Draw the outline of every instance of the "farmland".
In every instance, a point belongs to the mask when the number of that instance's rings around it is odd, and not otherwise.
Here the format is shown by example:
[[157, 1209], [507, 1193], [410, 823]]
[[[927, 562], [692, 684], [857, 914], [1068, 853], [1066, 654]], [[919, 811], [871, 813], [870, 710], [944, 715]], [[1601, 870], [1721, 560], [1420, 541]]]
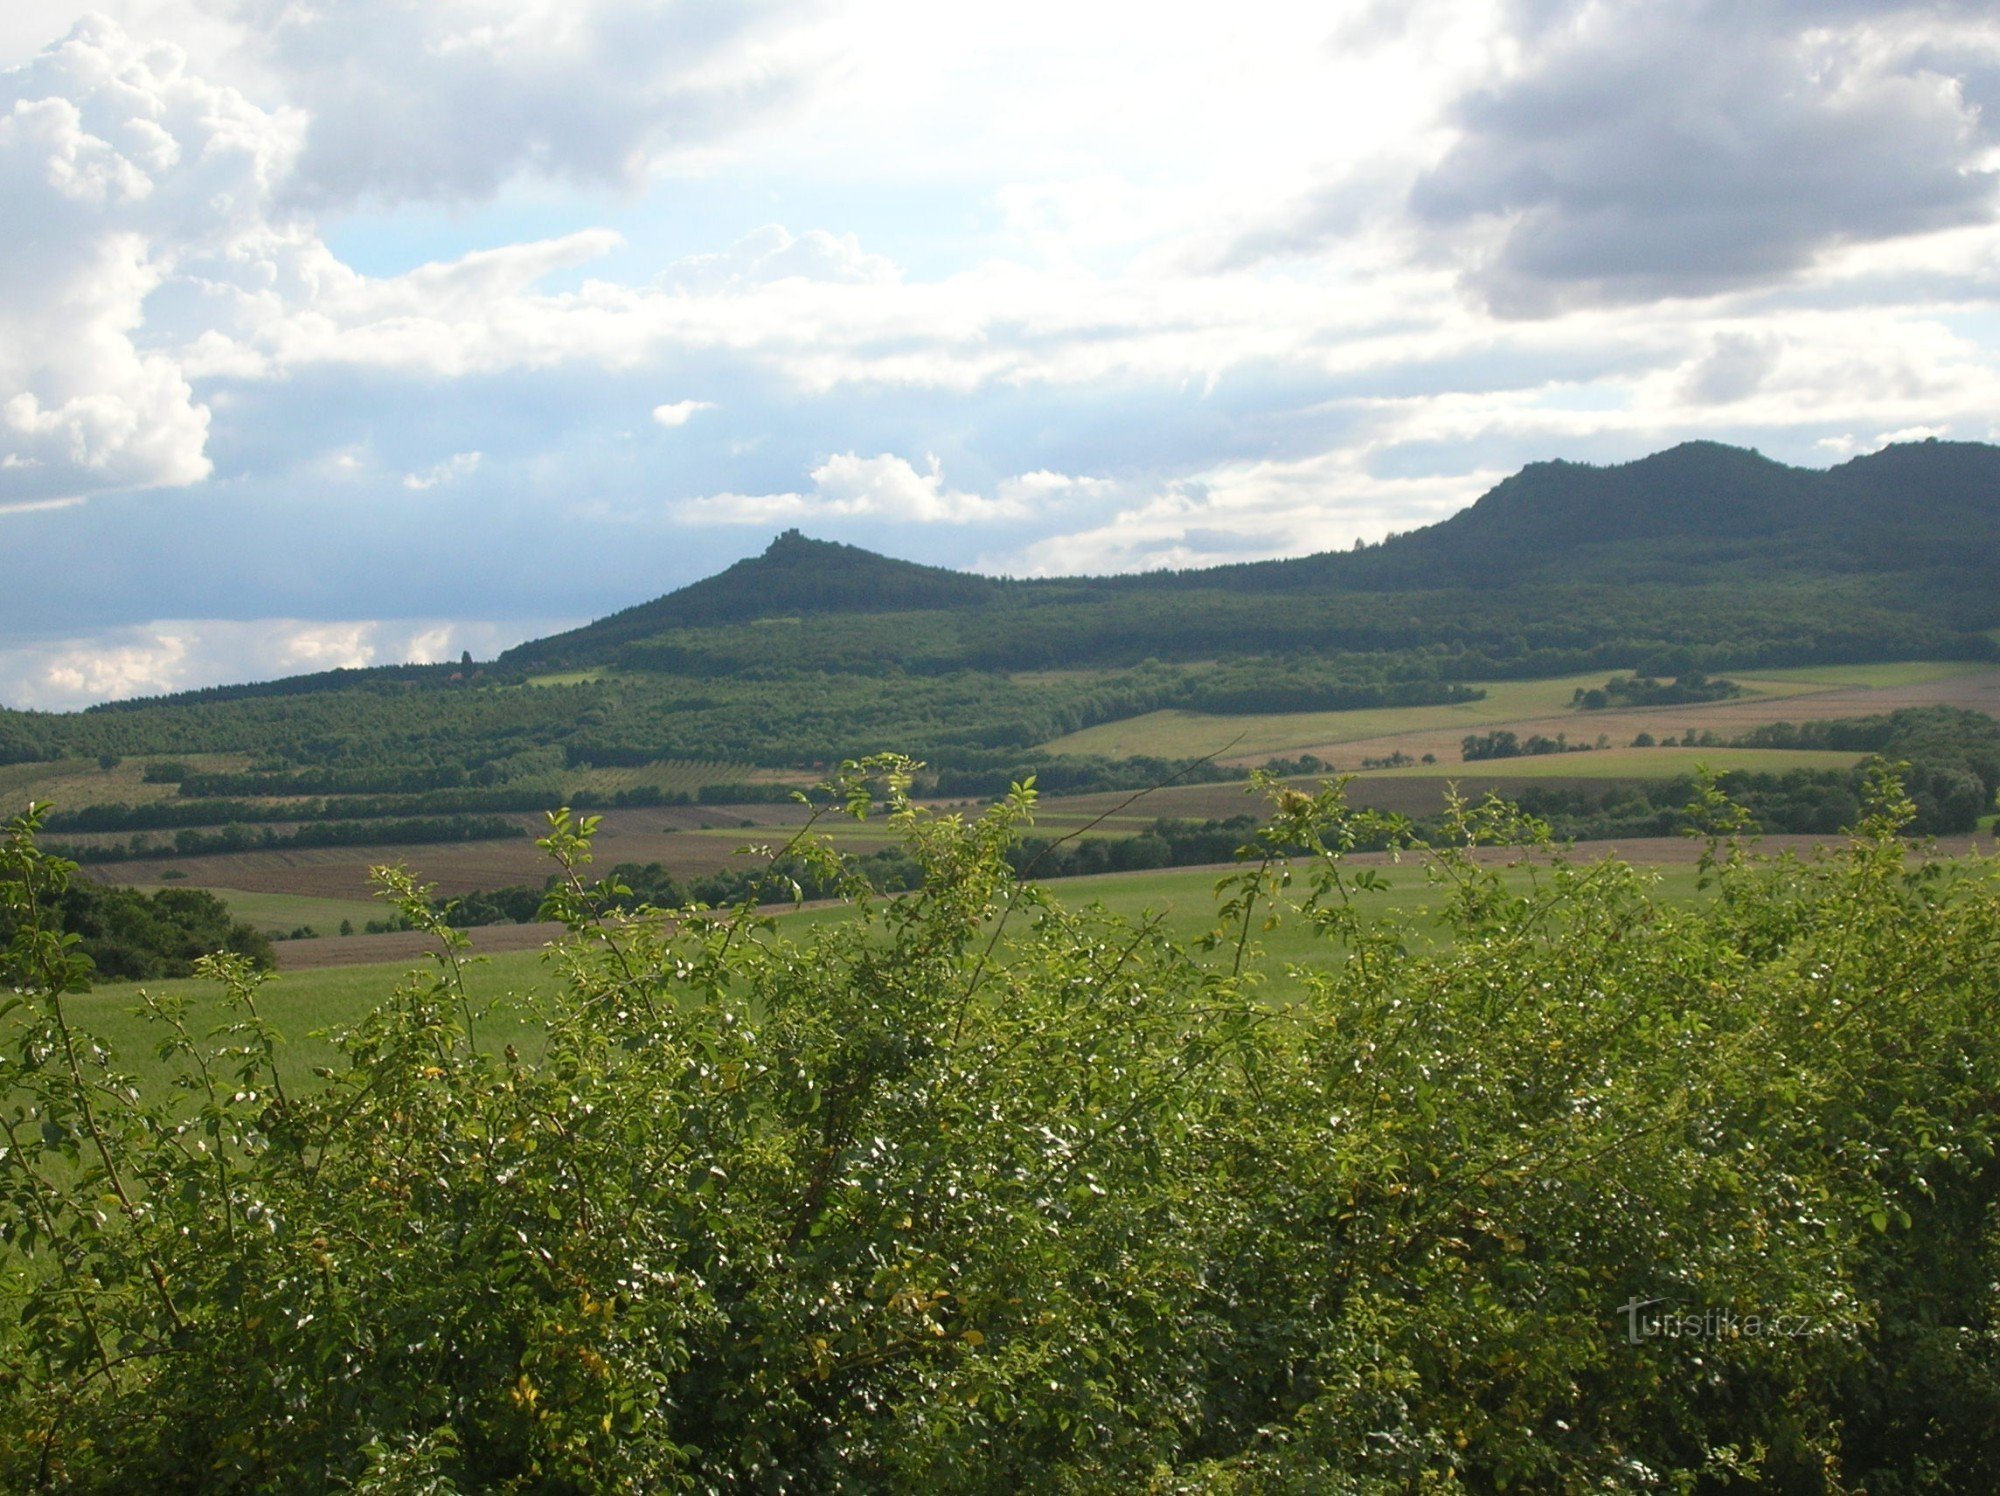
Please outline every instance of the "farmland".
[[[1517, 757], [1497, 762], [1508, 779], [1653, 780], [1689, 776], [1704, 768], [1717, 772], [1783, 773], [1794, 770], [1836, 770], [1854, 767], [1858, 755], [1833, 751], [1710, 747], [1662, 747], [1657, 746]], [[1463, 782], [1496, 772], [1496, 760], [1470, 764], [1441, 762], [1365, 771], [1359, 777], [1361, 784], [1396, 778], [1450, 779]]]
[[[312, 1035], [353, 1025], [410, 970], [428, 967], [435, 941], [413, 934], [285, 943], [284, 954], [305, 957], [369, 952], [376, 959], [283, 969], [260, 993], [260, 1009], [285, 1035], [299, 1082], [331, 1057], [332, 1048]], [[1064, 881], [1063, 901], [1078, 907], [1099, 904], [1124, 919], [1158, 916], [1160, 930], [1179, 944], [1190, 945], [1216, 926], [1216, 882], [1232, 869], [1225, 866], [1093, 876]], [[551, 990], [556, 978], [543, 947], [563, 933], [547, 925], [475, 932], [475, 958], [465, 970], [474, 1002], [496, 1007], [486, 1043], [521, 1042], [528, 999]], [[138, 1013], [142, 992], [190, 998], [220, 1021], [216, 986], [198, 978], [100, 985], [78, 1000], [79, 1018], [115, 1047], [122, 1061], [155, 1082], [167, 1073], [149, 1054], [148, 1024]], [[1383, 914], [1421, 914], [1436, 907], [1442, 896], [1415, 861], [1398, 865], [1379, 855], [1357, 858], [1357, 865], [1386, 869], [1390, 887], [1370, 899], [1369, 907]], [[1671, 857], [1653, 872], [1659, 898], [1676, 905], [1699, 898], [1691, 854], [1680, 844], [1626, 849], [1639, 858]], [[1338, 959], [1337, 953], [1297, 918], [1259, 936], [1273, 966]], [[779, 934], [788, 938], [824, 919], [841, 917], [837, 909], [779, 913]], [[228, 900], [239, 918], [279, 907], [268, 896], [237, 895]], [[480, 950], [480, 937], [493, 933], [532, 942], [527, 948]], [[1524, 887], [1530, 874], [1524, 869], [1509, 874], [1509, 886]], [[1610, 849], [1583, 849], [1584, 859]]]
[[[1449, 706], [1217, 717], [1183, 713], [1143, 714], [1056, 740], [1046, 749], [1141, 750], [1167, 760], [1225, 745], [1219, 734], [1241, 735], [1230, 756], [1248, 764], [1315, 739], [1330, 761], [1356, 771], [1363, 756], [1431, 753], [1436, 762], [1360, 772], [1352, 790], [1356, 803], [1418, 817], [1439, 813], [1449, 784], [1470, 795], [1519, 793], [1532, 785], [1558, 783], [1600, 796], [1625, 783], [1681, 778], [1702, 766], [1721, 772], [1843, 771], [1857, 754], [1806, 750], [1624, 746], [1649, 723], [1676, 732], [1706, 725], [1733, 733], [1780, 718], [1811, 720], [1884, 712], [1905, 704], [1947, 701], [1994, 707], [2000, 695], [2000, 668], [1966, 662], [1904, 662], [1772, 671], [1743, 679], [1743, 697], [1676, 708], [1578, 711], [1570, 705], [1576, 690], [1603, 683], [1601, 674], [1483, 683], [1483, 699]], [[203, 856], [141, 858], [95, 868], [92, 875], [154, 888], [172, 880], [271, 901], [245, 905], [254, 924], [283, 933], [307, 925], [326, 937], [346, 917], [358, 928], [375, 915], [367, 869], [383, 861], [411, 863], [447, 897], [540, 881], [548, 869], [533, 841], [543, 824], [540, 814], [516, 813], [514, 838], [435, 845], [257, 849]], [[660, 863], [678, 877], [696, 877], [743, 865], [740, 847], [782, 839], [805, 812], [783, 802], [615, 808], [602, 812], [600, 862]], [[1091, 836], [1134, 836], [1160, 816], [1227, 818], [1256, 810], [1240, 782], [1168, 784], [1130, 803], [1132, 791], [1044, 797], [1037, 818], [1049, 834], [1066, 834], [1119, 805], [1126, 808], [1089, 830]], [[568, 789], [607, 798], [645, 789], [686, 796], [714, 784], [771, 782], [784, 776], [745, 762], [719, 759], [587, 768], [570, 772]], [[0, 768], [13, 781], [38, 784], [37, 795], [66, 784], [94, 791], [98, 800], [170, 798], [173, 785], [146, 782], [144, 760], [126, 760], [115, 767], [18, 765]], [[1459, 760], [1458, 736], [1498, 728], [1611, 736], [1610, 749], [1467, 764]], [[886, 844], [878, 827], [837, 826], [842, 845], [859, 853]], [[241, 770], [242, 757], [217, 756], [204, 762], [204, 772]]]
[[1733, 677], [1745, 688], [1742, 698], [1690, 706], [1571, 711], [1573, 691], [1604, 684], [1605, 671], [1540, 680], [1483, 682], [1484, 699], [1459, 705], [1329, 713], [1271, 713], [1227, 716], [1175, 711], [1151, 713], [1069, 734], [1043, 745], [1048, 752], [1185, 757], [1216, 753], [1235, 763], [1313, 752], [1348, 767], [1359, 767], [1362, 758], [1399, 751], [1457, 759], [1460, 737], [1503, 726], [1525, 734], [1561, 732], [1586, 743], [1602, 732], [1622, 745], [1642, 731], [1658, 736], [1695, 729], [1731, 732], [1774, 720], [1863, 715], [1911, 705], [1946, 703], [1991, 709], [2000, 707], [2000, 668], [1965, 662], [1903, 662], [1878, 666], [1810, 668]]

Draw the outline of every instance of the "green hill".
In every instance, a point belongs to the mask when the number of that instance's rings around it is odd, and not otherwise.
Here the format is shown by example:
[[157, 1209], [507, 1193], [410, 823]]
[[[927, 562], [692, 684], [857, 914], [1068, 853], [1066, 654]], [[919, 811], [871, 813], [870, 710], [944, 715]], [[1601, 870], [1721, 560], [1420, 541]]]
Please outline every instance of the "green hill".
[[762, 555], [737, 562], [719, 574], [653, 600], [620, 611], [580, 629], [525, 644], [503, 656], [506, 661], [593, 660], [608, 648], [679, 627], [719, 625], [794, 614], [879, 611], [886, 607], [947, 610], [990, 602], [1003, 585], [993, 579], [890, 558], [851, 545], [810, 539], [794, 528], [778, 535]]
[[[1793, 468], [1740, 448], [1694, 441], [1622, 466], [1534, 463], [1446, 521], [1352, 551], [1179, 572], [1017, 581], [980, 577], [896, 560], [786, 531], [763, 553], [699, 583], [568, 633], [523, 645], [501, 657], [503, 668], [620, 666], [709, 675], [738, 674], [762, 664], [822, 670], [1019, 668], [1209, 657], [1217, 653], [1475, 648], [1489, 670], [1516, 656], [1592, 640], [1693, 647], [1720, 639], [1757, 641], [1731, 664], [1984, 651], [1969, 633], [2000, 623], [2000, 447], [1933, 441], [1894, 447], [1825, 472]], [[742, 633], [738, 624], [816, 614], [812, 631]], [[1709, 622], [1693, 629], [1673, 620], [1694, 606]]]
[[[146, 769], [243, 841], [284, 807], [244, 811], [231, 797], [327, 795], [326, 814], [451, 818], [455, 835], [568, 795], [637, 792], [590, 777], [673, 761], [713, 761], [802, 775], [848, 756], [894, 748], [985, 785], [1029, 764], [1050, 772], [1039, 745], [1115, 720], [1166, 709], [1230, 715], [1437, 706], [1475, 699], [1479, 683], [1636, 670], [1658, 676], [1893, 660], [1996, 659], [2000, 615], [2000, 447], [1927, 441], [1813, 473], [1714, 443], [1692, 443], [1625, 465], [1533, 464], [1442, 524], [1351, 551], [1204, 570], [1093, 578], [1006, 580], [924, 566], [785, 532], [764, 552], [703, 581], [565, 634], [523, 645], [484, 667], [400, 666], [218, 688], [64, 714], [0, 712], [0, 765], [237, 754], [232, 776]], [[120, 826], [159, 835], [169, 823], [134, 807]], [[195, 828], [186, 809], [170, 834]]]

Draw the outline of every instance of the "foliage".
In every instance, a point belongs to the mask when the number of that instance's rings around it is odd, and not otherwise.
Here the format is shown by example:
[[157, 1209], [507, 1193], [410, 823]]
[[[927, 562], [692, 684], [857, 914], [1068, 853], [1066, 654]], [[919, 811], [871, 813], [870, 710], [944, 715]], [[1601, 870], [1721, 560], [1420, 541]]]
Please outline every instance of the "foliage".
[[1462, 761], [1470, 762], [1527, 756], [1542, 756], [1571, 752], [1591, 751], [1592, 745], [1584, 742], [1571, 743], [1565, 732], [1559, 732], [1552, 738], [1536, 732], [1523, 739], [1512, 730], [1497, 729], [1481, 734], [1466, 735], [1461, 742]]
[[[1719, 786], [1746, 811], [1754, 828], [1769, 833], [1828, 834], [1848, 830], [1860, 818], [1870, 775], [1892, 762], [1912, 806], [1911, 832], [1937, 836], [1972, 833], [2000, 793], [2000, 724], [1986, 714], [1946, 707], [1906, 709], [1881, 716], [1760, 727], [1738, 740], [1738, 744], [1763, 750], [1797, 748], [1871, 752], [1872, 761], [1846, 771], [1795, 769], [1780, 773], [1733, 771], [1718, 776]], [[1596, 793], [1550, 785], [1517, 791], [1514, 798], [1526, 811], [1551, 821], [1562, 836], [1585, 838], [1675, 835], [1689, 829], [1685, 806], [1695, 786], [1692, 776], [1654, 783], [1629, 783]]]
[[[83, 958], [90, 975], [103, 980], [141, 980], [192, 975], [199, 957], [222, 949], [240, 956], [256, 967], [269, 968], [273, 961], [269, 939], [249, 924], [233, 920], [226, 905], [211, 892], [189, 888], [163, 888], [149, 895], [134, 889], [69, 879], [62, 887], [45, 889], [44, 905], [37, 917], [75, 940], [75, 953]], [[20, 916], [0, 907], [0, 946], [15, 938]]]
[[1602, 687], [1576, 690], [1573, 704], [1585, 710], [1601, 710], [1613, 707], [1647, 707], [1701, 703], [1730, 699], [1742, 694], [1742, 687], [1733, 681], [1710, 677], [1700, 671], [1690, 671], [1665, 682], [1650, 676], [1612, 676]]
[[[0, 1227], [11, 1256], [0, 1313], [0, 1484], [110, 1490], [794, 1490], [1687, 1488], [1750, 1477], [1787, 1489], [1990, 1489], [2000, 1477], [1993, 1295], [2000, 1036], [1989, 1011], [2000, 902], [1990, 866], [1908, 866], [1896, 834], [1910, 806], [1883, 776], [1854, 845], [1823, 862], [1758, 867], [1727, 839], [1739, 819], [1711, 789], [1700, 800], [1719, 897], [1686, 914], [1657, 905], [1630, 868], [1544, 857], [1530, 888], [1514, 892], [1477, 849], [1535, 832], [1501, 805], [1460, 806], [1425, 867], [1449, 892], [1444, 943], [1368, 906], [1382, 879], [1345, 856], [1397, 829], [1324, 791], [1285, 790], [1222, 896], [1206, 962], [1139, 923], [1063, 906], [1007, 868], [1031, 787], [968, 822], [911, 805], [909, 764], [886, 758], [842, 773], [835, 803], [858, 816], [879, 792], [923, 887], [889, 901], [846, 879], [855, 912], [788, 940], [754, 909], [620, 916], [589, 877], [592, 820], [552, 816], [553, 909], [572, 925], [537, 1064], [480, 1043], [485, 1015], [465, 998], [463, 945], [405, 873], [384, 873], [407, 918], [440, 940], [441, 957], [345, 1037], [318, 1087], [287, 1091], [253, 972], [229, 957], [208, 962], [236, 1015], [219, 1034], [192, 1033], [180, 1002], [149, 1004], [179, 1086], [143, 1096], [75, 1022], [76, 951], [43, 917], [69, 871], [15, 822], [0, 867], [11, 913]], [[1329, 949], [1287, 1006], [1264, 999], [1257, 934], [1279, 912], [1319, 929]], [[839, 883], [843, 863], [811, 826], [782, 851]]]

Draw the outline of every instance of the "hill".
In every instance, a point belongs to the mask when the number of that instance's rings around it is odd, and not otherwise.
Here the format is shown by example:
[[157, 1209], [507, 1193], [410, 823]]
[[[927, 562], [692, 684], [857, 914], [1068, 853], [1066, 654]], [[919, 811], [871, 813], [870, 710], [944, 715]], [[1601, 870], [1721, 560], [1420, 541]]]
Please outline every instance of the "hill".
[[722, 572], [654, 600], [627, 608], [579, 629], [525, 644], [503, 656], [507, 661], [596, 660], [609, 648], [679, 627], [719, 625], [792, 614], [879, 611], [884, 608], [953, 609], [989, 603], [1004, 585], [994, 579], [890, 558], [851, 545], [815, 540], [792, 528], [779, 534], [762, 555], [739, 561]]
[[[470, 669], [455, 665], [336, 672], [59, 714], [0, 711], [0, 764], [49, 765], [148, 759], [128, 785], [107, 766], [91, 801], [129, 801], [93, 831], [172, 836], [198, 846], [290, 846], [335, 832], [289, 821], [338, 820], [340, 837], [384, 839], [377, 818], [397, 817], [396, 835], [467, 841], [509, 829], [493, 819], [558, 803], [667, 804], [693, 797], [753, 799], [847, 757], [893, 749], [926, 760], [960, 793], [983, 793], [1030, 769], [1048, 786], [1107, 788], [1154, 772], [1141, 763], [1055, 762], [1047, 745], [1094, 726], [1163, 710], [1232, 715], [1444, 706], [1476, 700], [1495, 682], [1636, 670], [1658, 676], [1896, 660], [1994, 659], [2000, 614], [2000, 448], [1941, 442], [1899, 447], [1817, 473], [1712, 443], [1691, 443], [1623, 466], [1535, 463], [1442, 524], [1352, 551], [1195, 571], [1023, 581], [968, 575], [784, 533], [763, 553], [694, 585]], [[77, 782], [50, 769], [24, 772], [36, 786]]]
[[[1589, 619], [1599, 636], [1669, 638], [1651, 614], [1676, 611], [1695, 587], [1724, 635], [1790, 641], [1779, 653], [1801, 660], [1869, 652], [1855, 634], [1899, 633], [1896, 618], [1928, 620], [1942, 637], [2000, 624], [2000, 604], [1989, 581], [2000, 564], [2000, 447], [1931, 441], [1891, 447], [1824, 472], [1787, 466], [1747, 450], [1697, 441], [1608, 468], [1560, 461], [1531, 464], [1446, 521], [1352, 551], [1183, 571], [1020, 581], [980, 577], [904, 562], [786, 531], [763, 553], [693, 585], [582, 628], [507, 651], [500, 665], [525, 670], [613, 665], [726, 675], [787, 651], [790, 640], [719, 638], [715, 630], [761, 620], [821, 614], [804, 666], [850, 670], [883, 660], [889, 631], [826, 624], [825, 615], [898, 616], [890, 651], [905, 668], [1013, 668], [1202, 657], [1218, 650], [1372, 650], [1458, 642], [1561, 612]], [[1242, 599], [1326, 599], [1411, 594], [1482, 594], [1481, 599], [1433, 597], [1423, 611], [1439, 621], [1381, 638], [1380, 620], [1408, 618], [1408, 603], [1336, 610], [1338, 621], [1244, 609]], [[1979, 649], [1974, 641], [1901, 636], [1894, 649]], [[1798, 618], [1812, 614], [1811, 639], [1771, 615]], [[945, 616], [985, 613], [972, 631]], [[1062, 613], [1037, 625], [1019, 616], [1043, 609]]]

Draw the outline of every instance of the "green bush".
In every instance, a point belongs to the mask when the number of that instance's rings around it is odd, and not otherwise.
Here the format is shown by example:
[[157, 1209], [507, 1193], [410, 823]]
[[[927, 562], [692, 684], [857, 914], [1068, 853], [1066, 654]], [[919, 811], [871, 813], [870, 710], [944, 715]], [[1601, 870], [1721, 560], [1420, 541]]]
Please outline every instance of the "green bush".
[[[15, 822], [0, 873], [17, 926], [7, 953], [0, 1361], [0, 1486], [99, 1490], [1119, 1490], [1702, 1489], [1758, 1479], [1782, 1490], [1994, 1489], [2000, 1478], [1994, 1308], [2000, 1027], [1991, 1017], [2000, 905], [1990, 864], [1909, 866], [1895, 833], [1910, 807], [1886, 778], [1853, 845], [1822, 862], [1756, 865], [1728, 840], [1732, 808], [1704, 789], [1715, 896], [1693, 911], [1658, 904], [1643, 874], [1544, 852], [1525, 891], [1476, 851], [1536, 834], [1505, 806], [1460, 807], [1423, 865], [1443, 889], [1442, 933], [1371, 906], [1383, 879], [1345, 856], [1395, 828], [1346, 806], [1341, 789], [1281, 791], [1201, 950], [1017, 882], [1006, 861], [1033, 787], [967, 823], [908, 803], [909, 766], [886, 758], [844, 772], [839, 803], [865, 813], [873, 780], [924, 881], [905, 898], [875, 897], [810, 826], [785, 851], [854, 899], [853, 915], [790, 932], [754, 912], [764, 888], [724, 912], [607, 914], [586, 872], [593, 822], [552, 817], [553, 911], [572, 926], [533, 1064], [498, 1041], [460, 983], [463, 944], [404, 873], [384, 873], [406, 916], [441, 942], [437, 967], [388, 994], [310, 1091], [281, 1086], [253, 972], [229, 957], [209, 961], [231, 1017], [209, 1035], [182, 998], [148, 1001], [181, 1079], [171, 1095], [141, 1095], [75, 1023], [75, 950], [40, 920], [68, 871]], [[1277, 991], [1257, 943], [1271, 917], [1309, 922], [1327, 951]]]

